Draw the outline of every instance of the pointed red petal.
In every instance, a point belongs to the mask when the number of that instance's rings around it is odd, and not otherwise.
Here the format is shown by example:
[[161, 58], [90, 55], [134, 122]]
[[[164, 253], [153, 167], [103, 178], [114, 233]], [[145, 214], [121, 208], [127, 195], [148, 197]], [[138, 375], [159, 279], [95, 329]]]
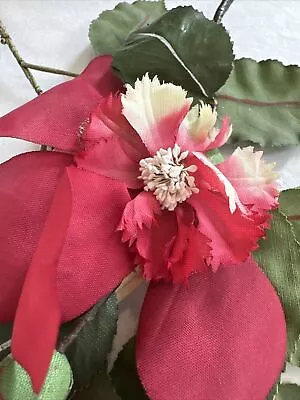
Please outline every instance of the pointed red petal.
[[71, 163], [71, 157], [63, 154], [47, 152], [34, 152], [20, 155], [6, 162], [0, 166], [0, 218], [1, 222], [0, 231], [0, 262], [1, 266], [0, 291], [0, 321], [6, 321], [13, 319], [27, 269], [40, 236], [60, 177], [65, 167]]
[[27, 372], [31, 378], [34, 391], [38, 393], [42, 388], [55, 347], [59, 327], [61, 320], [61, 312], [57, 290], [57, 261], [61, 252], [69, 223], [72, 207], [72, 198], [68, 175], [64, 173], [58, 184], [41, 236], [36, 248], [25, 279], [15, 318], [12, 339], [12, 353], [14, 358]]
[[189, 287], [176, 286], [160, 283], [151, 283], [141, 314], [137, 345], [137, 364], [141, 379], [151, 400], [193, 400], [197, 399], [230, 400], [252, 399], [264, 400], [281, 371], [285, 357], [286, 336], [284, 314], [279, 300], [271, 284], [252, 260], [243, 265], [220, 269], [216, 274], [211, 271], [193, 276]]
[[74, 79], [54, 87], [40, 96], [11, 112], [0, 119], [0, 136], [18, 138], [40, 144], [49, 145], [61, 150], [73, 152], [80, 150], [80, 146], [78, 138], [78, 130], [81, 123], [87, 118], [89, 114], [98, 103], [102, 97], [118, 90], [122, 87], [121, 81], [112, 74], [111, 67], [111, 56], [102, 56], [94, 59], [82, 73], [81, 75]]

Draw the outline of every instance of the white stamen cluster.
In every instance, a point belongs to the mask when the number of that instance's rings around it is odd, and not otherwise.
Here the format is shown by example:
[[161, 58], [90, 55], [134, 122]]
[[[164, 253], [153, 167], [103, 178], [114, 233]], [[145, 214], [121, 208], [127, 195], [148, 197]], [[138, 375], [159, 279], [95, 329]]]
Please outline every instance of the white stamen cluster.
[[145, 158], [140, 161], [140, 168], [141, 174], [138, 178], [143, 180], [145, 185], [143, 190], [153, 192], [159, 202], [160, 202], [162, 209], [167, 209], [171, 211], [175, 209], [178, 203], [182, 203], [194, 193], [198, 193], [199, 189], [195, 185], [195, 181], [194, 177], [189, 175], [189, 172], [193, 173], [197, 171], [197, 166], [193, 165], [187, 167], [182, 163], [188, 157], [188, 151], [182, 152], [181, 154], [181, 149], [176, 143], [174, 148], [162, 149], [159, 150], [154, 157]]

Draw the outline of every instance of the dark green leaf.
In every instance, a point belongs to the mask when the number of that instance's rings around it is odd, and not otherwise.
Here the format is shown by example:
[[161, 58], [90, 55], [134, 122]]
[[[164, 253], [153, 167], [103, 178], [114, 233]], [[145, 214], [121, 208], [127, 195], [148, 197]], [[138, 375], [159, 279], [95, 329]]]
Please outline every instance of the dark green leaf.
[[72, 400], [121, 400], [117, 394], [112, 386], [109, 376], [104, 371], [94, 377], [91, 382], [89, 386], [77, 392], [72, 396]]
[[4, 359], [10, 352], [10, 347], [8, 343], [8, 342], [11, 338], [12, 334], [13, 324], [11, 323], [8, 323], [4, 324], [0, 324], [0, 361]]
[[280, 210], [286, 215], [293, 226], [296, 237], [300, 244], [300, 188], [296, 188], [292, 189], [286, 190], [280, 193]]
[[123, 400], [149, 400], [149, 399], [141, 383], [137, 372], [135, 354], [135, 342], [134, 337], [125, 345], [123, 349], [120, 353], [117, 359], [111, 372], [111, 376], [113, 384], [117, 392], [122, 399]]
[[273, 218], [270, 229], [267, 234], [267, 238], [261, 241], [259, 249], [253, 254], [256, 260], [266, 274], [277, 291], [281, 301], [285, 314], [287, 327], [288, 341], [288, 358], [294, 351], [296, 341], [297, 342], [300, 332], [300, 246], [293, 233], [292, 226], [285, 215], [276, 210], [273, 214]]
[[[76, 322], [72, 322], [72, 326], [59, 348], [61, 350], [64, 348], [72, 369], [74, 377], [74, 389], [76, 390], [89, 385], [93, 377], [102, 371], [106, 370], [107, 355], [111, 352], [113, 340], [117, 330], [118, 311], [116, 295], [111, 295], [105, 302], [101, 302], [95, 306], [87, 313], [76, 320]], [[68, 331], [68, 327], [64, 326], [65, 331]], [[69, 341], [72, 344], [66, 345]]]
[[12, 335], [12, 331], [13, 325], [12, 323], [8, 323], [4, 324], [0, 324], [0, 345], [5, 342], [9, 340], [10, 339]]
[[229, 35], [222, 26], [205, 18], [203, 14], [190, 7], [178, 7], [166, 13], [160, 18], [149, 26], [132, 33], [125, 44], [114, 55], [113, 66], [119, 73], [125, 82], [132, 84], [140, 77], [148, 72], [151, 77], [158, 75], [159, 79], [179, 85], [197, 97], [210, 98], [226, 81], [232, 68], [233, 57], [232, 46]]
[[270, 60], [259, 62], [246, 58], [235, 61], [233, 70], [227, 82], [220, 92], [218, 98], [218, 111], [220, 116], [228, 115], [233, 125], [232, 140], [237, 141], [252, 141], [262, 146], [271, 145], [277, 146], [284, 145], [299, 144], [300, 140], [300, 68], [296, 66], [285, 66], [278, 61]]
[[89, 31], [89, 37], [93, 48], [98, 55], [109, 54], [113, 54], [126, 40], [130, 34], [132, 32], [142, 27], [152, 23], [156, 19], [166, 12], [166, 9], [163, 1], [145, 1], [139, 0], [131, 4], [125, 3], [121, 3], [116, 6], [114, 10], [105, 11], [99, 15], [99, 17], [91, 23]]
[[279, 392], [275, 395], [275, 399], [278, 400], [299, 400], [300, 398], [300, 387], [294, 384], [280, 384], [279, 387]]

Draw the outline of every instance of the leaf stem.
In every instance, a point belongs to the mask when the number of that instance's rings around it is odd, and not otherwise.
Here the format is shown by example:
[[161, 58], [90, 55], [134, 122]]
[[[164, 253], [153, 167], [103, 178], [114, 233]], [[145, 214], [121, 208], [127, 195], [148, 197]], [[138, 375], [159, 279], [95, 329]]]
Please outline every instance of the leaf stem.
[[0, 21], [0, 30], [1, 44], [6, 45], [7, 45], [16, 60], [24, 73], [26, 77], [35, 91], [37, 95], [40, 95], [42, 92], [41, 88], [40, 88], [31, 72], [22, 58], [19, 53], [11, 38], [1, 20]]
[[234, 0], [222, 0], [218, 8], [215, 13], [213, 20], [218, 23], [221, 23], [224, 16], [229, 9], [232, 4]]
[[236, 97], [224, 94], [217, 94], [216, 97], [218, 99], [241, 103], [253, 106], [264, 107], [271, 107], [282, 106], [295, 108], [299, 108], [300, 106], [300, 101], [290, 101], [272, 102], [268, 102], [256, 100], [253, 100], [245, 98], [236, 98]]

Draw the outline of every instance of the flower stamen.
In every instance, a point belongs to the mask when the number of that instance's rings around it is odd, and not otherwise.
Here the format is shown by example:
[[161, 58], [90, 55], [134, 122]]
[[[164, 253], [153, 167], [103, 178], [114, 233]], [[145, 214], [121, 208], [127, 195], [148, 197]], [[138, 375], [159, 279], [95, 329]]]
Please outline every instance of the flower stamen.
[[183, 161], [187, 158], [189, 151], [182, 152], [180, 147], [176, 144], [173, 148], [163, 149], [158, 150], [154, 156], [143, 159], [140, 162], [140, 168], [141, 174], [138, 178], [144, 181], [144, 190], [153, 192], [157, 200], [160, 202], [162, 209], [167, 209], [172, 212], [176, 207], [178, 203], [181, 203], [188, 199], [194, 193], [198, 193], [199, 191], [195, 184], [195, 178], [189, 174], [197, 171], [197, 165], [184, 166]]

